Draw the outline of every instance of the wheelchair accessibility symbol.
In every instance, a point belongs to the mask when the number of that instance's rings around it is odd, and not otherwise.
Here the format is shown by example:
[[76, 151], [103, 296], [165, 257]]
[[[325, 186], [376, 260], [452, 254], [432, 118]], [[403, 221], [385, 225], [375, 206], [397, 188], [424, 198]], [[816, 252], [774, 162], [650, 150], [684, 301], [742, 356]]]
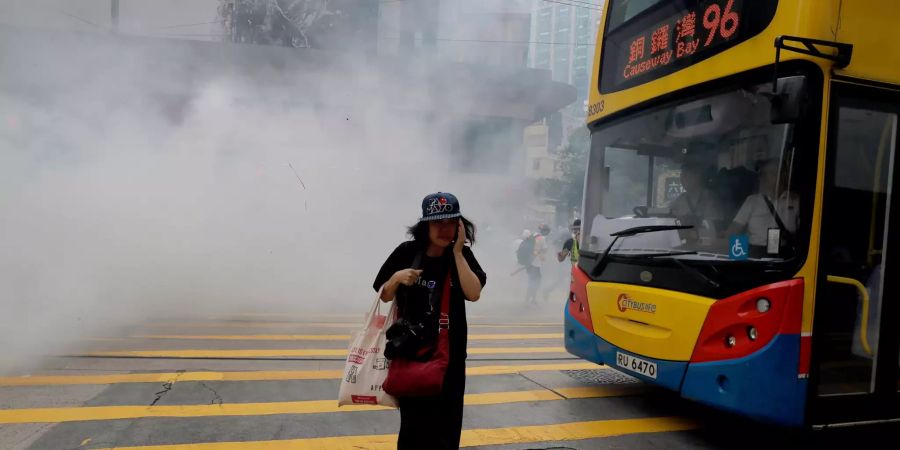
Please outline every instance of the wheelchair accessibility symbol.
[[744, 235], [734, 235], [729, 237], [729, 258], [735, 260], [743, 260], [748, 258], [749, 244], [749, 240], [747, 235], [743, 234]]

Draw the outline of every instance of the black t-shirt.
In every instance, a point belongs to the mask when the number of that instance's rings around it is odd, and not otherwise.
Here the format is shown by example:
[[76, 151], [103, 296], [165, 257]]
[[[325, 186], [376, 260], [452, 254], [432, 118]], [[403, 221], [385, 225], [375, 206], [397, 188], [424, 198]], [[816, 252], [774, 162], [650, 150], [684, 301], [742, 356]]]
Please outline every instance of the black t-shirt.
[[[451, 359], [460, 360], [466, 358], [467, 330], [465, 307], [465, 298], [459, 283], [459, 278], [452, 252], [452, 248], [448, 248], [444, 255], [439, 257], [428, 257], [422, 253], [419, 267], [423, 272], [415, 284], [409, 287], [402, 285], [398, 287], [396, 299], [400, 316], [413, 319], [428, 307], [429, 297], [431, 292], [435, 309], [440, 311], [440, 300], [448, 270], [451, 270], [450, 311], [450, 347]], [[421, 249], [414, 241], [407, 241], [399, 245], [386, 260], [379, 271], [372, 287], [377, 291], [397, 271], [410, 268]], [[483, 287], [486, 282], [486, 276], [469, 247], [464, 247], [463, 256]]]
[[564, 251], [570, 251], [573, 249], [574, 243], [574, 238], [570, 238], [564, 242], [562, 249]]

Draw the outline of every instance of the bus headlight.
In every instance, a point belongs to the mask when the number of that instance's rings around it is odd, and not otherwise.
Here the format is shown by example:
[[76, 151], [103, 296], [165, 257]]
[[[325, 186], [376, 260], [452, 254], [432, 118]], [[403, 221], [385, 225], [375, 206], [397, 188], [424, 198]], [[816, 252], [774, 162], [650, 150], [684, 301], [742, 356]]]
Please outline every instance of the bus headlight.
[[752, 326], [748, 328], [748, 336], [750, 340], [755, 341], [758, 337], [758, 332], [756, 328]]
[[758, 312], [763, 313], [767, 312], [770, 310], [771, 306], [771, 301], [766, 298], [759, 298], [756, 303], [756, 307]]

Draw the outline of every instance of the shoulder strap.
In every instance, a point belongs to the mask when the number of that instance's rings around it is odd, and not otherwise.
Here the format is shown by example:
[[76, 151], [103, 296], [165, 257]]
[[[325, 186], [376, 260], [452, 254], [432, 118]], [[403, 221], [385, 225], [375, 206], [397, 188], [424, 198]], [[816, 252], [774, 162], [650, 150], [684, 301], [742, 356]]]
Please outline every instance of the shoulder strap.
[[450, 296], [451, 292], [450, 287], [452, 270], [448, 270], [446, 278], [443, 284], [441, 300], [441, 310], [439, 320], [439, 329], [449, 329], [450, 321], [449, 313], [450, 303]]
[[779, 229], [787, 235], [791, 234], [789, 230], [785, 226], [783, 222], [769, 198], [765, 195], [762, 195], [763, 199], [776, 222]]
[[[405, 300], [407, 286], [401, 285], [397, 295], [397, 300], [400, 301], [397, 305], [398, 309], [397, 314], [398, 317], [404, 316], [404, 312], [406, 309]], [[414, 269], [418, 269], [421, 265], [422, 256], [425, 250], [417, 249], [410, 267]], [[402, 294], [404, 299], [399, 298]]]
[[411, 265], [411, 268], [416, 269], [420, 268], [422, 257], [423, 252], [425, 251], [420, 249], [416, 251], [414, 258]]

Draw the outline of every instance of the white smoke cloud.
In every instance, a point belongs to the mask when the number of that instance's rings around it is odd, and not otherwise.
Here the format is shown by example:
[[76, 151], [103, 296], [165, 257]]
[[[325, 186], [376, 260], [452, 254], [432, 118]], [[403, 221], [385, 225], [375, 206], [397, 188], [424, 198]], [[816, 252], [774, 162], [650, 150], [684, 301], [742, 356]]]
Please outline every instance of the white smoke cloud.
[[[200, 51], [179, 41], [112, 40], [102, 35], [58, 34], [23, 28], [2, 28], [0, 47], [0, 334], [5, 360], [0, 360], [0, 372], [27, 363], [31, 355], [63, 352], [74, 337], [102, 334], [114, 326], [171, 317], [252, 312], [363, 312], [374, 297], [369, 285], [382, 262], [418, 216], [422, 196], [437, 189], [458, 193], [464, 212], [482, 228], [475, 250], [490, 279], [481, 303], [514, 305], [526, 281], [507, 275], [515, 268], [511, 229], [520, 227], [521, 206], [529, 200], [516, 181], [517, 167], [497, 176], [456, 171], [447, 144], [458, 132], [453, 118], [430, 112], [441, 111], [429, 82], [449, 70], [447, 65], [399, 57], [418, 85], [390, 80], [390, 70], [315, 53], [303, 54], [314, 62], [280, 69], [263, 55], [258, 64], [228, 62], [254, 52], [271, 55], [282, 50], [245, 46], [235, 55], [231, 45]], [[460, 96], [452, 117], [475, 116]], [[517, 152], [522, 149], [484, 148], [478, 151]]]

